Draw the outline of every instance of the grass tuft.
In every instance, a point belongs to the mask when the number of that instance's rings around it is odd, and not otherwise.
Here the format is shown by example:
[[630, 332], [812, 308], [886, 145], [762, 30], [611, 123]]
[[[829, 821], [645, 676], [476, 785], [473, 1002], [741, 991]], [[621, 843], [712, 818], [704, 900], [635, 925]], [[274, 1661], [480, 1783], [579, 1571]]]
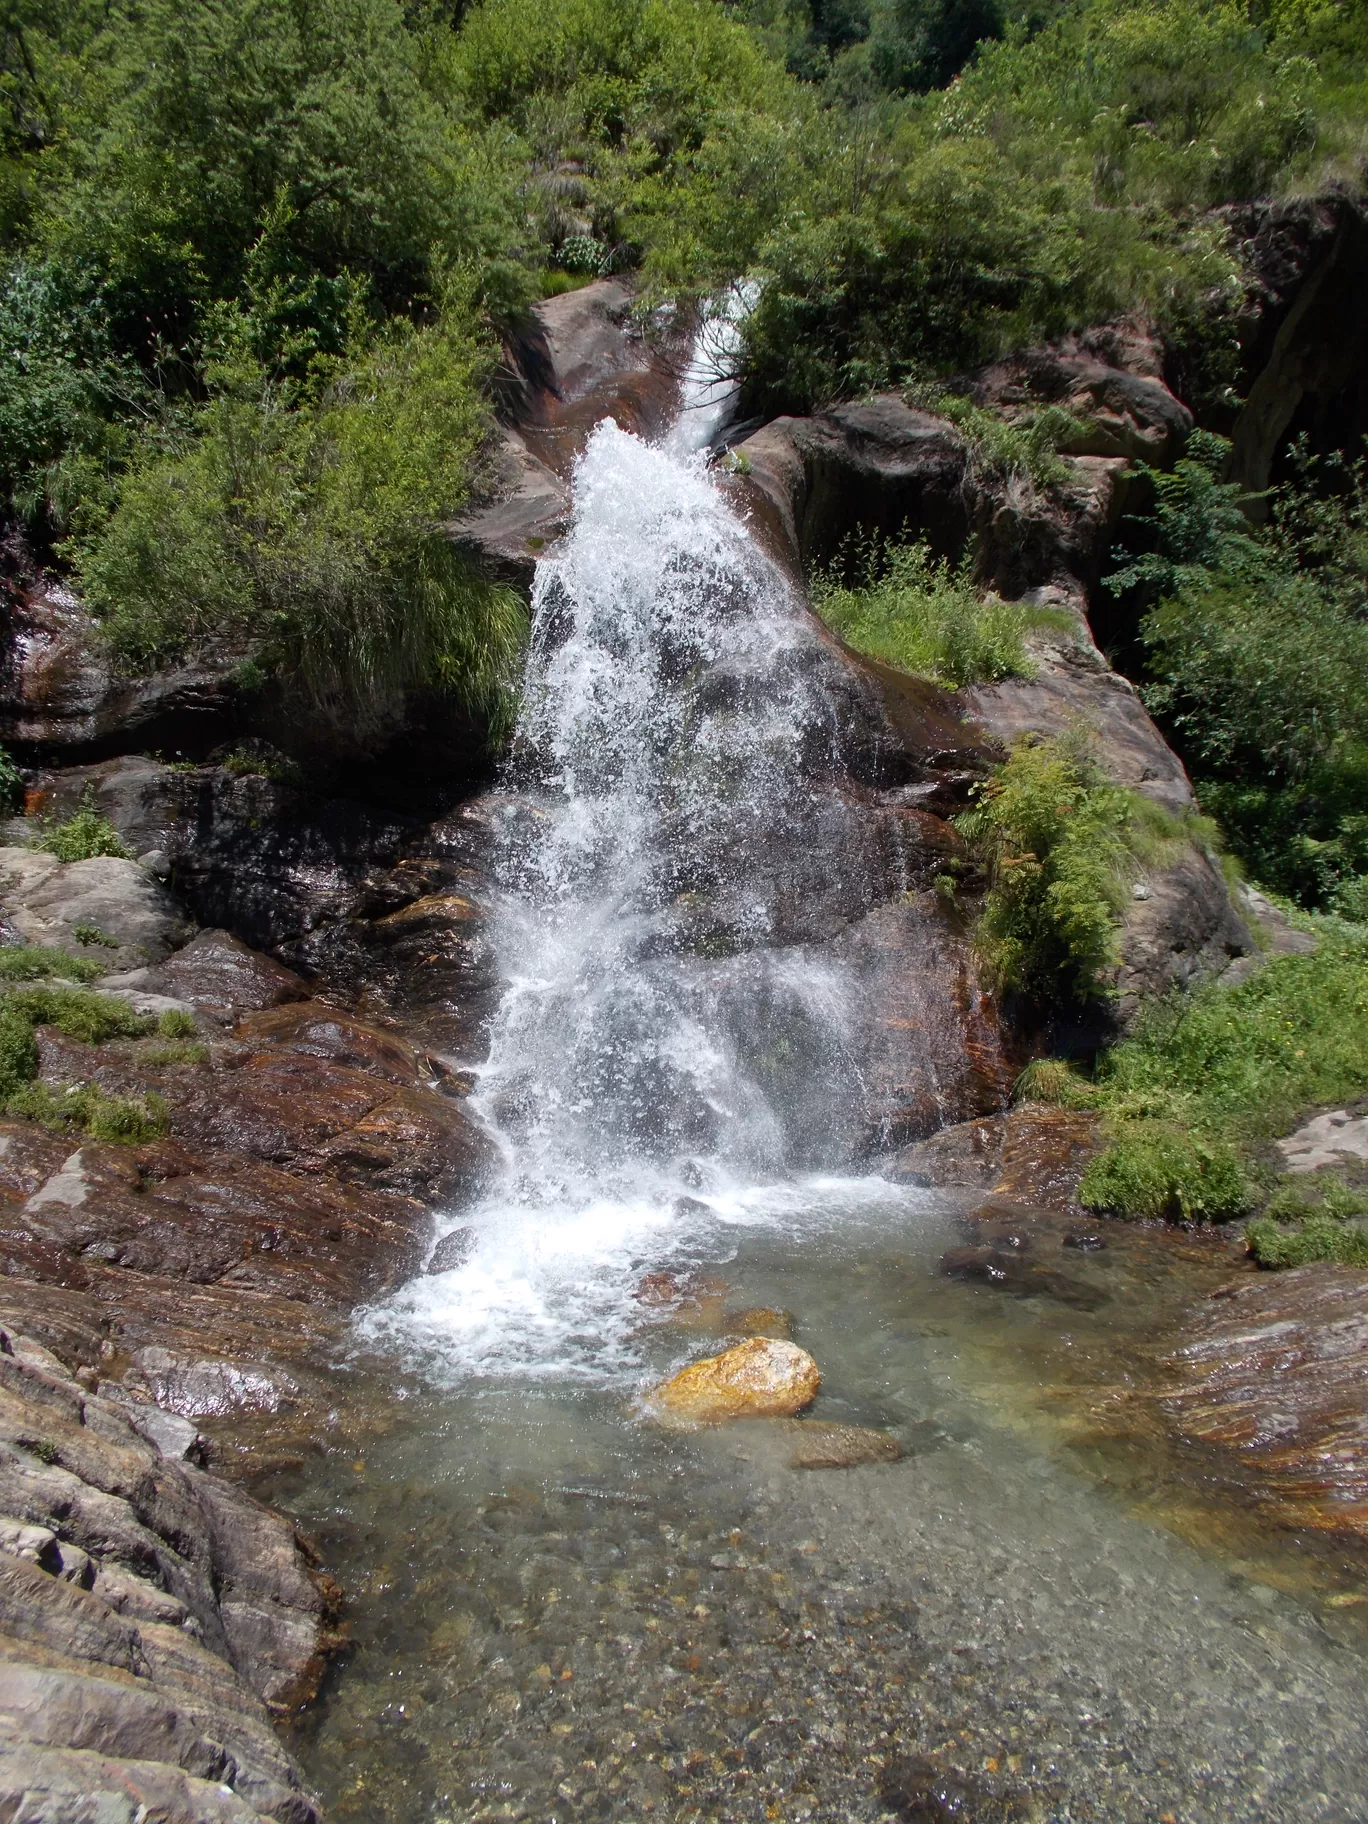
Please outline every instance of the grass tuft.
[[0, 946], [0, 983], [37, 981], [55, 976], [82, 983], [93, 981], [105, 972], [105, 965], [90, 959], [72, 957], [54, 947]]
[[853, 649], [910, 673], [956, 688], [974, 683], [1035, 674], [1024, 642], [1028, 633], [1046, 626], [1066, 628], [1072, 624], [1067, 614], [1000, 600], [975, 588], [966, 563], [955, 566], [933, 555], [926, 541], [895, 543], [875, 536], [847, 539], [833, 564], [813, 575], [811, 589], [813, 605], [824, 621]]

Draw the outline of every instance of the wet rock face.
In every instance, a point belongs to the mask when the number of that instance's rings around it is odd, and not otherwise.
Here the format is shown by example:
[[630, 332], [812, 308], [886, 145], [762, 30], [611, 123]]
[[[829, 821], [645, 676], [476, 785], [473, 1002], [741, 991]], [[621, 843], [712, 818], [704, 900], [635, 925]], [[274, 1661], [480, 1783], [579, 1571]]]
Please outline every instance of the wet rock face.
[[0, 668], [0, 740], [7, 745], [75, 756], [120, 750], [131, 745], [201, 748], [229, 735], [236, 717], [235, 691], [230, 676], [238, 654], [215, 664], [174, 667], [144, 679], [130, 680], [117, 677], [87, 613], [74, 595], [58, 584], [48, 584], [11, 603], [8, 638]]
[[0, 1756], [0, 1809], [13, 1816], [53, 1818], [156, 1816], [169, 1824], [276, 1819], [278, 1824], [309, 1824], [320, 1815], [269, 1721], [309, 1698], [336, 1643], [337, 1589], [312, 1566], [290, 1525], [199, 1466], [203, 1452], [195, 1427], [111, 1384], [98, 1389], [88, 1368], [79, 1381], [50, 1349], [6, 1327], [0, 1334], [0, 1697], [6, 1725]]
[[897, 1181], [929, 1187], [976, 1189], [1026, 1204], [1065, 1212], [1073, 1208], [1077, 1184], [1089, 1160], [1101, 1146], [1097, 1117], [1089, 1112], [1026, 1104], [1000, 1114], [946, 1126], [927, 1138], [902, 1148], [884, 1169]]
[[1172, 1380], [1158, 1402], [1177, 1438], [1226, 1457], [1237, 1480], [1254, 1491], [1272, 1518], [1281, 1524], [1368, 1540], [1368, 1413], [1362, 1393], [1368, 1346], [1368, 1272], [1320, 1263], [1274, 1274], [1247, 1277], [1220, 1288], [1191, 1315], [1176, 1349], [1163, 1355], [1160, 1366]]

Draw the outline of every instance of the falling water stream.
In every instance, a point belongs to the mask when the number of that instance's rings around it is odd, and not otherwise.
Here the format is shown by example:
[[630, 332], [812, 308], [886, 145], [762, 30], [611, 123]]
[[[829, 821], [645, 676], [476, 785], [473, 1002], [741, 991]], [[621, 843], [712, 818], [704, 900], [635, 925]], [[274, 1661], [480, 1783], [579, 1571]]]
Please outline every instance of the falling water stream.
[[[578, 463], [572, 533], [539, 567], [522, 718], [501, 808], [492, 937], [506, 984], [471, 1105], [498, 1145], [499, 1165], [479, 1203], [446, 1219], [450, 1264], [366, 1314], [331, 1447], [266, 1490], [312, 1529], [353, 1597], [356, 1646], [299, 1741], [334, 1821], [532, 1820], [1005, 1818], [1344, 1821], [1368, 1817], [1362, 1650], [1354, 1567], [1309, 1560], [1214, 1501], [1153, 1441], [1107, 1439], [1085, 1416], [1164, 1307], [1216, 1282], [1221, 1262], [1135, 1232], [1043, 1279], [1030, 1297], [948, 1283], [935, 1272], [963, 1200], [886, 1183], [854, 1160], [864, 1086], [851, 1036], [868, 1010], [836, 950], [805, 938], [802, 913], [817, 880], [845, 867], [837, 773], [841, 727], [801, 609], [689, 446], [710, 442], [722, 410], [695, 375], [695, 429], [654, 446], [604, 422]], [[689, 1435], [651, 1430], [632, 1411], [635, 1389], [727, 1332], [729, 1312], [760, 1305], [787, 1310], [823, 1370], [822, 1416], [890, 1429], [903, 1459], [825, 1473], [797, 1470], [763, 1424]], [[975, 1783], [958, 1812], [917, 1812], [897, 1769], [914, 1754]], [[655, 1311], [639, 1294], [648, 1274], [695, 1288], [684, 1310]]]

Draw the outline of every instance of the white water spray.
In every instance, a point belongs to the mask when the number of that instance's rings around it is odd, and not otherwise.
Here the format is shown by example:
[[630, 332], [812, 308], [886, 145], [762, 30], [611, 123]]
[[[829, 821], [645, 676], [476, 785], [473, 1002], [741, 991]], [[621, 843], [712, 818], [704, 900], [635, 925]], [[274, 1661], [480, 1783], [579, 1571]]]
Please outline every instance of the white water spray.
[[696, 457], [644, 443], [607, 421], [596, 429], [576, 471], [574, 525], [564, 545], [538, 567], [532, 633], [491, 932], [507, 984], [472, 1107], [499, 1142], [503, 1165], [481, 1204], [458, 1219], [471, 1235], [464, 1265], [414, 1282], [368, 1320], [476, 1374], [611, 1376], [631, 1369], [640, 1314], [630, 1295], [644, 1270], [717, 1258], [726, 1224], [792, 1215], [785, 1179], [835, 1163], [860, 1084], [846, 1048], [847, 985], [837, 965], [782, 937], [785, 898], [801, 892], [819, 824], [830, 841], [832, 716], [812, 635], [780, 572], [761, 554]]

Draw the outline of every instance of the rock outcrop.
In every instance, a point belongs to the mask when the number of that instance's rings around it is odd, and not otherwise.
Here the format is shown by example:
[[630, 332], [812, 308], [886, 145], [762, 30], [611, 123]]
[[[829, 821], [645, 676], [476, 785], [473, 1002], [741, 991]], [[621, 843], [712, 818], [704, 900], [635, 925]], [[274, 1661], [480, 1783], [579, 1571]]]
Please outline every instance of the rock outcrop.
[[313, 1823], [320, 1815], [270, 1722], [312, 1695], [335, 1639], [338, 1591], [313, 1566], [290, 1526], [202, 1467], [203, 1445], [193, 1424], [100, 1378], [90, 1363], [75, 1371], [31, 1337], [4, 1326], [0, 1338], [0, 1812], [16, 1818], [156, 1818], [170, 1824]]
[[1243, 373], [1238, 388], [1246, 400], [1233, 425], [1228, 474], [1252, 495], [1251, 510], [1256, 516], [1268, 510], [1259, 497], [1276, 478], [1277, 456], [1290, 440], [1304, 433], [1314, 453], [1356, 449], [1368, 428], [1368, 332], [1361, 305], [1368, 278], [1368, 224], [1361, 201], [1341, 192], [1316, 197], [1237, 205], [1224, 212], [1247, 276], [1245, 300], [1239, 323]]
[[88, 959], [97, 957], [113, 970], [159, 962], [187, 939], [193, 928], [179, 905], [147, 870], [133, 860], [104, 855], [65, 864], [49, 853], [20, 847], [0, 847], [0, 917], [13, 942], [59, 949]]
[[1176, 1437], [1227, 1459], [1233, 1480], [1255, 1493], [1268, 1513], [1281, 1524], [1368, 1540], [1368, 1409], [1363, 1396], [1368, 1363], [1368, 1272], [1324, 1263], [1244, 1278], [1218, 1289], [1190, 1318], [1178, 1346], [1164, 1355], [1158, 1366], [1168, 1382], [1159, 1402]]

